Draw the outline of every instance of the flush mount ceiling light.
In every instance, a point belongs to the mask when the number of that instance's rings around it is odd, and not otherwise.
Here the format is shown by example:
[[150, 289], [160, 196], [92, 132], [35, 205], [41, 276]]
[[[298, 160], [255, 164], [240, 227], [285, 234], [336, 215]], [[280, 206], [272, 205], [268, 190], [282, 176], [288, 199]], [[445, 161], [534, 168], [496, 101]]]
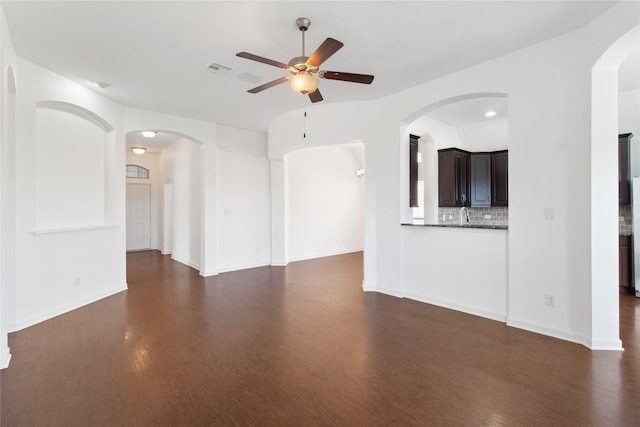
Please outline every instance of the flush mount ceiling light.
[[361, 168], [356, 171], [356, 175], [359, 177], [362, 177], [364, 175], [365, 171], [363, 168]]
[[136, 154], [144, 154], [146, 152], [146, 148], [142, 147], [132, 147], [131, 150]]
[[485, 117], [489, 118], [492, 117], [496, 116], [497, 113], [495, 111], [491, 110], [488, 111], [484, 113]]
[[152, 138], [156, 136], [157, 134], [157, 132], [153, 131], [142, 131], [142, 135], [146, 138]]

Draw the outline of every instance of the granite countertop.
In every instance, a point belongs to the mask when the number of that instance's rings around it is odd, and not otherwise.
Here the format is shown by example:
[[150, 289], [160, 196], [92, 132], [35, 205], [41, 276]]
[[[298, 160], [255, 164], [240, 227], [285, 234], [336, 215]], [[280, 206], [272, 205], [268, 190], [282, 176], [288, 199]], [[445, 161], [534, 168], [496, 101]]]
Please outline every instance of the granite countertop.
[[450, 228], [477, 229], [489, 229], [508, 230], [508, 225], [496, 225], [474, 224], [459, 224], [455, 223], [437, 224], [416, 224], [402, 223], [403, 226], [428, 227]]

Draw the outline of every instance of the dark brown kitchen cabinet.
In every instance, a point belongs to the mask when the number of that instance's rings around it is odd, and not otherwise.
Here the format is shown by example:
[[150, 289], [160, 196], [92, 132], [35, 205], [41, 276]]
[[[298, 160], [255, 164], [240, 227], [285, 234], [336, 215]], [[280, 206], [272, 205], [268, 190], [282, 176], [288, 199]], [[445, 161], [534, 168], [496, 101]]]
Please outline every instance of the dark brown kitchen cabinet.
[[480, 207], [485, 206], [491, 206], [491, 154], [487, 153], [470, 153], [470, 200], [471, 206], [476, 206]]
[[625, 134], [620, 134], [618, 142], [618, 161], [619, 183], [619, 205], [629, 205], [631, 200], [631, 187], [630, 183], [631, 179], [630, 166], [630, 142], [633, 135], [630, 133]]
[[630, 293], [633, 285], [632, 262], [631, 263], [632, 250], [631, 236], [625, 236], [619, 235], [619, 284], [621, 291]]
[[439, 207], [459, 207], [471, 205], [470, 196], [470, 157], [468, 152], [453, 147], [448, 149], [438, 150], [438, 172], [439, 194]]
[[493, 152], [491, 155], [491, 206], [508, 206], [508, 150]]

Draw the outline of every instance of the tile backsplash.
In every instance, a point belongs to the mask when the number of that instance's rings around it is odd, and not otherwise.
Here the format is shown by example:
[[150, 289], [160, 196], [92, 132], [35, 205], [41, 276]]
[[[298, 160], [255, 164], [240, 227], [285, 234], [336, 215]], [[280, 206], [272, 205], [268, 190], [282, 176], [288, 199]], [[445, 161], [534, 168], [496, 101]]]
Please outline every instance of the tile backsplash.
[[631, 206], [619, 206], [619, 235], [631, 235], [633, 230], [632, 211]]
[[[508, 226], [508, 207], [467, 207], [468, 210], [471, 224], [482, 225], [503, 225]], [[438, 210], [438, 224], [460, 223], [460, 212], [461, 208], [444, 208], [440, 207]]]

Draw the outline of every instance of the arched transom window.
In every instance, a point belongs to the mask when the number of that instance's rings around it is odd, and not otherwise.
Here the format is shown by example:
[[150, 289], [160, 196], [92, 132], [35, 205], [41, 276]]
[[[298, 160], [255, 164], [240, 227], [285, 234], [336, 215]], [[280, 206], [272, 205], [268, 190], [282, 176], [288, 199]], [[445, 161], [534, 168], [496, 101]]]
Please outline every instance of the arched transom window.
[[134, 178], [149, 179], [149, 170], [141, 166], [137, 165], [126, 165], [126, 177], [129, 178]]

